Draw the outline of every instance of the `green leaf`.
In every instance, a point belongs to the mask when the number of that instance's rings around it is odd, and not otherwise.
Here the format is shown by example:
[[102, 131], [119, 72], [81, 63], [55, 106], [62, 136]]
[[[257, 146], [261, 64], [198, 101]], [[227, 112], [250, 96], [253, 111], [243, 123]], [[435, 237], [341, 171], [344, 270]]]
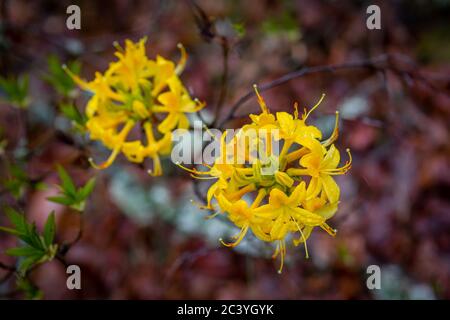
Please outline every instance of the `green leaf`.
[[44, 227], [44, 232], [43, 234], [45, 243], [47, 247], [51, 245], [53, 242], [55, 234], [56, 226], [55, 219], [55, 215], [53, 211], [48, 217]]
[[27, 257], [19, 262], [19, 270], [20, 274], [25, 275], [29, 269], [35, 265], [40, 258], [40, 256], [29, 256], [31, 257]]
[[246, 29], [244, 24], [242, 23], [235, 23], [231, 25], [239, 38], [240, 38], [244, 37], [246, 33]]
[[11, 256], [36, 257], [40, 257], [45, 253], [42, 251], [38, 250], [35, 248], [28, 246], [23, 246], [25, 247], [21, 247], [11, 248], [6, 250], [6, 254]]
[[14, 76], [4, 77], [0, 76], [0, 89], [3, 93], [7, 101], [16, 107], [22, 108], [26, 108], [29, 104], [28, 93], [29, 79], [28, 75], [22, 75], [18, 77]]
[[5, 207], [5, 212], [9, 220], [14, 226], [15, 228], [19, 233], [26, 234], [27, 230], [27, 224], [24, 216], [12, 208], [10, 207]]
[[36, 227], [34, 222], [31, 224], [27, 224], [28, 230], [28, 239], [22, 237], [22, 241], [23, 240], [28, 244], [36, 249], [45, 250], [38, 233], [37, 232]]
[[[49, 72], [42, 78], [54, 87], [57, 92], [67, 98], [75, 88], [75, 84], [71, 77], [66, 73], [62, 67], [62, 63], [60, 59], [55, 55], [50, 55], [47, 60]], [[77, 61], [70, 61], [66, 63], [68, 69], [74, 74], [79, 74], [81, 68], [81, 64]]]
[[60, 179], [61, 179], [62, 185], [61, 185], [63, 190], [70, 195], [75, 196], [76, 194], [76, 188], [72, 180], [65, 170], [62, 166], [58, 165], [57, 168]]
[[74, 104], [70, 103], [63, 103], [60, 105], [60, 109], [64, 116], [71, 120], [75, 125], [77, 129], [82, 130], [84, 129], [87, 119], [78, 109]]
[[79, 193], [80, 200], [85, 200], [92, 192], [95, 186], [96, 179], [95, 178], [91, 178], [85, 185], [84, 187], [80, 188]]
[[0, 231], [6, 232], [10, 234], [18, 236], [22, 234], [21, 233], [14, 229], [0, 226]]
[[25, 294], [25, 298], [28, 299], [42, 299], [43, 297], [43, 293], [33, 284], [31, 282], [27, 277], [19, 277], [16, 284], [18, 289], [22, 290]]
[[52, 197], [48, 197], [47, 200], [60, 204], [68, 206], [72, 205], [75, 201], [72, 199], [65, 196], [54, 196]]

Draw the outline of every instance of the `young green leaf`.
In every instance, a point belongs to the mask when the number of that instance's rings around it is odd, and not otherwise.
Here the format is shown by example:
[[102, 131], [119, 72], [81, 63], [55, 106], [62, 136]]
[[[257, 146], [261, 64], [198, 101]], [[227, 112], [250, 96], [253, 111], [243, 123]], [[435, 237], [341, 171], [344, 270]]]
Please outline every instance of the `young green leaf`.
[[7, 101], [16, 107], [22, 108], [26, 108], [29, 103], [28, 93], [29, 79], [28, 75], [24, 75], [17, 77], [13, 76], [5, 77], [0, 76], [0, 89], [4, 94]]
[[91, 193], [93, 190], [95, 186], [95, 178], [91, 178], [86, 184], [84, 187], [80, 188], [79, 194], [81, 199], [83, 200], [87, 198]]
[[95, 186], [95, 178], [91, 178], [85, 185], [77, 189], [73, 182], [73, 181], [67, 173], [62, 167], [58, 166], [58, 171], [61, 181], [61, 187], [60, 185], [61, 192], [59, 195], [46, 198], [50, 201], [60, 204], [62, 204], [81, 212], [84, 210], [85, 204], [87, 198], [92, 192]]
[[0, 231], [6, 232], [15, 236], [23, 242], [23, 246], [8, 249], [5, 253], [12, 256], [21, 257], [19, 264], [19, 272], [24, 275], [31, 267], [37, 264], [52, 260], [56, 254], [58, 246], [53, 244], [56, 226], [55, 223], [55, 217], [53, 211], [49, 216], [45, 224], [43, 233], [39, 234], [34, 223], [27, 223], [24, 216], [11, 208], [6, 208], [6, 213], [13, 227], [14, 228], [4, 227], [0, 227]]
[[57, 168], [59, 176], [61, 180], [62, 184], [61, 186], [64, 192], [72, 196], [76, 195], [76, 188], [72, 180], [65, 170], [62, 166], [58, 165]]
[[48, 217], [46, 223], [44, 227], [44, 235], [43, 233], [45, 244], [47, 247], [51, 245], [53, 242], [55, 234], [56, 225], [55, 220], [55, 215], [53, 211]]
[[25, 247], [21, 247], [11, 248], [6, 250], [6, 254], [12, 256], [34, 257], [38, 257], [42, 255], [42, 251], [41, 251], [29, 246], [23, 246]]
[[[44, 76], [44, 80], [53, 86], [58, 93], [65, 97], [69, 97], [74, 89], [75, 85], [71, 77], [66, 73], [62, 67], [62, 63], [60, 59], [55, 55], [50, 55], [47, 60], [49, 72]], [[69, 61], [66, 65], [69, 70], [74, 74], [79, 74], [81, 68], [81, 64], [77, 61]]]

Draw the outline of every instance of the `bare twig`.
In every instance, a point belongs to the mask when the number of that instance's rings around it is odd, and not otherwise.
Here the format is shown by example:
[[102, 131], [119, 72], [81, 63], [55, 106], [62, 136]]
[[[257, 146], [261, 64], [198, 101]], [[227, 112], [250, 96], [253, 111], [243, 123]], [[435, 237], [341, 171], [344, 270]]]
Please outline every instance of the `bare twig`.
[[[332, 72], [340, 70], [358, 68], [380, 69], [379, 63], [387, 61], [387, 55], [383, 55], [376, 58], [340, 64], [328, 65], [324, 66], [306, 67], [296, 71], [291, 72], [272, 81], [258, 86], [259, 91], [262, 92], [276, 87], [286, 83], [296, 78], [316, 73], [328, 72]], [[239, 108], [246, 102], [255, 95], [254, 90], [250, 90], [235, 103], [231, 107], [227, 115], [218, 125], [219, 129], [228, 121], [232, 120]]]
[[[276, 87], [286, 83], [294, 79], [311, 74], [327, 72], [332, 72], [350, 69], [360, 69], [362, 68], [385, 72], [387, 70], [391, 70], [402, 78], [407, 77], [411, 79], [414, 78], [424, 83], [432, 89], [437, 90], [437, 88], [425, 77], [416, 70], [417, 66], [409, 58], [399, 54], [384, 54], [373, 58], [352, 62], [322, 66], [306, 67], [296, 71], [291, 72], [272, 81], [258, 86], [259, 91], [262, 92]], [[233, 120], [237, 112], [241, 106], [255, 95], [254, 90], [250, 90], [232, 105], [227, 115], [218, 125], [220, 129], [229, 121]], [[401, 62], [407, 65], [409, 70], [398, 66], [394, 62], [396, 61]]]
[[11, 276], [15, 274], [16, 270], [17, 269], [13, 266], [11, 266], [1, 263], [0, 261], [0, 268], [9, 271], [1, 278], [0, 279], [0, 284], [2, 284], [6, 282]]
[[64, 257], [71, 248], [81, 240], [83, 233], [83, 219], [82, 214], [78, 214], [80, 219], [78, 232], [76, 236], [72, 241], [65, 243], [62, 244], [60, 248], [59, 253], [60, 257]]
[[228, 60], [229, 52], [229, 43], [227, 37], [221, 35], [220, 39], [222, 51], [223, 69], [220, 86], [220, 92], [218, 101], [215, 107], [214, 115], [214, 119], [211, 125], [214, 127], [219, 119], [219, 115], [223, 105], [226, 99], [228, 88], [228, 75], [229, 69], [228, 64], [229, 58]]
[[10, 271], [14, 271], [17, 269], [13, 266], [10, 266], [5, 264], [1, 262], [0, 263], [0, 268], [3, 269]]
[[220, 89], [218, 99], [214, 109], [214, 116], [211, 125], [214, 127], [219, 119], [219, 114], [226, 99], [228, 90], [229, 58], [230, 45], [227, 36], [216, 33], [214, 21], [212, 21], [201, 7], [193, 0], [189, 0], [188, 2], [194, 17], [195, 22], [202, 38], [209, 43], [215, 40], [220, 44], [222, 55], [222, 73], [220, 83]]

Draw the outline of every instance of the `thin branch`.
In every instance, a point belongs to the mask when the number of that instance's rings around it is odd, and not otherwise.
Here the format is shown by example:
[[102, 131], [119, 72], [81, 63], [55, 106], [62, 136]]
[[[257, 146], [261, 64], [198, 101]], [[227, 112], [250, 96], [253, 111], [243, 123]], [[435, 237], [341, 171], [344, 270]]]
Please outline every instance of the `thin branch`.
[[0, 263], [0, 268], [3, 269], [10, 271], [14, 271], [17, 269], [13, 266], [10, 266], [5, 264], [1, 262]]
[[0, 285], [4, 283], [10, 279], [12, 275], [13, 275], [16, 273], [16, 269], [15, 266], [11, 266], [4, 264], [0, 262], [0, 268], [9, 271], [1, 278], [0, 279]]
[[228, 90], [228, 84], [229, 62], [229, 43], [227, 37], [221, 35], [220, 39], [222, 51], [223, 69], [220, 86], [220, 92], [218, 101], [215, 107], [214, 118], [212, 123], [212, 127], [215, 127], [219, 119], [219, 115], [226, 98]]
[[193, 15], [197, 27], [202, 38], [209, 43], [215, 40], [220, 44], [222, 53], [222, 73], [220, 83], [220, 90], [217, 102], [214, 109], [214, 116], [211, 125], [214, 127], [219, 119], [219, 114], [226, 99], [228, 90], [229, 66], [229, 54], [230, 48], [229, 39], [224, 35], [218, 34], [215, 28], [215, 24], [201, 7], [193, 0], [189, 0], [188, 3]]
[[[296, 71], [291, 72], [272, 81], [266, 84], [258, 85], [258, 90], [261, 92], [271, 89], [286, 83], [294, 79], [304, 76], [316, 73], [329, 72], [334, 72], [340, 70], [358, 68], [383, 69], [377, 64], [388, 61], [388, 55], [383, 55], [376, 58], [340, 64], [328, 65], [324, 66], [306, 67]], [[241, 106], [255, 95], [254, 90], [250, 90], [235, 103], [231, 107], [226, 117], [217, 125], [220, 129], [224, 124], [233, 119], [234, 116]]]
[[59, 251], [59, 255], [60, 257], [64, 257], [70, 249], [80, 241], [82, 237], [83, 233], [83, 227], [84, 229], [82, 214], [79, 214], [80, 218], [79, 227], [78, 232], [76, 236], [72, 241], [65, 243], [62, 244]]

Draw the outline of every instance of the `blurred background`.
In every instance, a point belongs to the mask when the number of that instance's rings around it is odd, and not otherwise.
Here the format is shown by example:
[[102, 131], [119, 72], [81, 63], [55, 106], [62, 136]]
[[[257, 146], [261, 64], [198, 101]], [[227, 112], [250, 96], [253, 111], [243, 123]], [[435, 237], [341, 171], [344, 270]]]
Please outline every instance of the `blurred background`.
[[[450, 0], [379, 1], [258, 1], [176, 1], [132, 0], [88, 1], [0, 0], [0, 76], [28, 80], [27, 95], [16, 106], [5, 98], [7, 91], [4, 84], [0, 90], [0, 205], [20, 206], [29, 220], [42, 227], [49, 212], [55, 210], [57, 218], [57, 239], [62, 242], [75, 238], [81, 218], [64, 207], [47, 201], [46, 197], [57, 194], [55, 164], [62, 164], [79, 185], [94, 175], [98, 182], [84, 212], [82, 239], [67, 253], [67, 262], [81, 266], [82, 290], [67, 290], [65, 269], [56, 260], [33, 271], [31, 278], [48, 299], [450, 299], [450, 294], [450, 75]], [[178, 60], [177, 42], [183, 43], [190, 57], [182, 78], [192, 95], [209, 104], [202, 116], [211, 119], [215, 105], [221, 104], [219, 115], [225, 116], [231, 105], [250, 90], [253, 83], [263, 84], [300, 68], [372, 59], [388, 53], [392, 59], [376, 68], [351, 68], [307, 75], [267, 91], [263, 95], [272, 111], [291, 111], [295, 100], [303, 107], [312, 106], [324, 92], [327, 97], [311, 119], [328, 134], [332, 130], [335, 109], [341, 113], [339, 149], [352, 149], [354, 167], [347, 175], [337, 177], [342, 193], [338, 214], [329, 223], [339, 231], [335, 239], [318, 229], [308, 241], [310, 258], [306, 260], [303, 248], [288, 248], [287, 262], [281, 275], [276, 272], [279, 263], [270, 259], [272, 248], [250, 238], [233, 250], [220, 246], [218, 238], [233, 235], [237, 230], [221, 219], [204, 220], [207, 214], [189, 202], [196, 198], [190, 176], [167, 160], [163, 163], [165, 175], [156, 179], [147, 175], [143, 167], [129, 163], [122, 156], [107, 170], [98, 172], [87, 164], [88, 155], [100, 159], [107, 156], [107, 150], [78, 133], [61, 110], [64, 90], [72, 90], [78, 110], [83, 110], [89, 96], [62, 84], [59, 65], [70, 62], [86, 79], [92, 79], [95, 71], [104, 71], [113, 57], [113, 41], [136, 40], [148, 35], [147, 52], [152, 59], [157, 53], [173, 60]], [[75, 3], [81, 8], [81, 30], [67, 30], [66, 7]], [[251, 99], [240, 108], [236, 119], [226, 124], [230, 129], [246, 122], [245, 116], [258, 110], [257, 100]], [[381, 290], [367, 290], [367, 266], [380, 265], [382, 278]], [[368, 30], [366, 8], [375, 3], [381, 8], [381, 30]], [[226, 41], [228, 65], [228, 89], [222, 103], [219, 96], [223, 77], [224, 47]], [[0, 284], [0, 296], [19, 299], [23, 294], [12, 291], [14, 279]], [[0, 252], [15, 245], [16, 239], [2, 233], [0, 237]], [[0, 261], [12, 264], [16, 261], [2, 253]], [[2, 210], [0, 214], [0, 225], [8, 225]]]

